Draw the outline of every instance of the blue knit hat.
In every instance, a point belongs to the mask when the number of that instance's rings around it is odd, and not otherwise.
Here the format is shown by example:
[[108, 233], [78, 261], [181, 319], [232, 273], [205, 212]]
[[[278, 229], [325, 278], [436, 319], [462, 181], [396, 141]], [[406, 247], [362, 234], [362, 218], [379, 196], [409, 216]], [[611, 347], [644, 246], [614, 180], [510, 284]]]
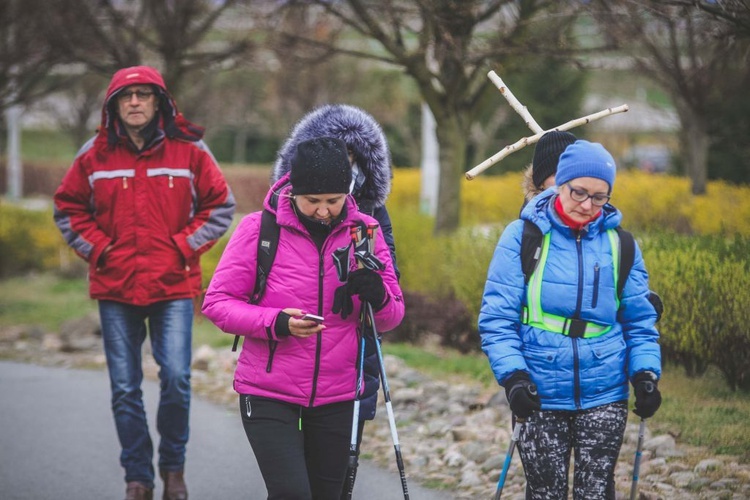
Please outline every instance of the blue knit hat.
[[574, 179], [584, 177], [590, 177], [604, 180], [609, 186], [609, 192], [613, 190], [616, 173], [616, 164], [610, 153], [600, 144], [582, 140], [578, 140], [566, 148], [559, 160], [555, 181], [557, 186], [561, 186]]

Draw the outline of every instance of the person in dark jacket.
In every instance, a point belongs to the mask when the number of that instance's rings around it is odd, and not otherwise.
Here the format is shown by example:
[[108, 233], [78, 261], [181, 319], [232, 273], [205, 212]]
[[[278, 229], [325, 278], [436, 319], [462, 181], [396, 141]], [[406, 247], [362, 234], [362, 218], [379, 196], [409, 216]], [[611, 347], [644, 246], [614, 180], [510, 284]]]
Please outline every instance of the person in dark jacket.
[[[351, 192], [361, 212], [371, 215], [378, 221], [381, 235], [388, 245], [396, 276], [400, 277], [396, 259], [396, 250], [391, 221], [385, 203], [391, 188], [392, 170], [391, 159], [386, 139], [381, 127], [372, 116], [358, 107], [342, 104], [321, 106], [304, 116], [294, 127], [289, 137], [279, 151], [272, 175], [272, 183], [276, 182], [290, 170], [290, 165], [296, 145], [305, 140], [320, 136], [336, 137], [345, 141], [349, 152], [353, 179]], [[379, 372], [376, 348], [370, 337], [366, 337], [364, 373], [365, 377], [365, 390], [361, 398], [360, 417], [358, 432], [358, 454], [365, 422], [374, 418], [376, 412], [377, 394], [379, 387]], [[350, 484], [345, 484], [344, 492], [349, 491]]]
[[[260, 467], [270, 499], [336, 499], [341, 493], [347, 468], [354, 406], [358, 388], [359, 312], [363, 300], [372, 304], [377, 331], [387, 331], [398, 326], [404, 315], [403, 298], [384, 237], [374, 241], [374, 254], [383, 264], [382, 270], [358, 269], [351, 246], [350, 227], [375, 223], [373, 218], [360, 212], [349, 192], [352, 177], [346, 144], [340, 138], [318, 137], [299, 143], [291, 160], [291, 171], [272, 186], [264, 203], [265, 209], [274, 214], [280, 229], [276, 258], [267, 277], [265, 292], [257, 303], [249, 303], [255, 285], [261, 212], [247, 215], [235, 230], [223, 254], [206, 293], [202, 312], [224, 332], [245, 336], [235, 372], [234, 387], [238, 394], [243, 425]], [[304, 319], [305, 312], [324, 317], [321, 323]], [[348, 249], [347, 258], [334, 258], [342, 248]]]
[[180, 114], [157, 69], [138, 65], [115, 72], [107, 91], [99, 131], [79, 152], [54, 195], [54, 218], [67, 243], [89, 264], [89, 296], [99, 301], [103, 340], [112, 389], [112, 409], [122, 450], [120, 459], [125, 472], [127, 499], [151, 499], [154, 487], [153, 444], [148, 430], [141, 389], [142, 373], [141, 347], [148, 331], [155, 360], [160, 367], [161, 391], [156, 423], [160, 436], [158, 466], [165, 485], [164, 499], [187, 499], [187, 489], [183, 476], [186, 445], [189, 433], [190, 379], [193, 302], [202, 292], [199, 258], [229, 229], [235, 206], [234, 198], [214, 158], [200, 145], [203, 129], [190, 123]]
[[[657, 327], [657, 310], [649, 299], [648, 275], [637, 243], [632, 267], [620, 298], [617, 293], [619, 240], [616, 230], [623, 216], [609, 201], [615, 182], [615, 161], [602, 145], [579, 140], [568, 146], [560, 157], [555, 179], [558, 184], [532, 199], [522, 212], [522, 219], [509, 224], [500, 238], [489, 268], [478, 322], [482, 345], [498, 383], [504, 387], [514, 418], [525, 419], [518, 444], [527, 480], [527, 499], [568, 499], [568, 471], [571, 449], [575, 449], [573, 498], [615, 498], [614, 471], [627, 420], [628, 382], [634, 386], [636, 415], [650, 419], [662, 403], [657, 384], [662, 369]], [[540, 261], [526, 281], [522, 271], [521, 248], [524, 219], [536, 225], [544, 236]]]

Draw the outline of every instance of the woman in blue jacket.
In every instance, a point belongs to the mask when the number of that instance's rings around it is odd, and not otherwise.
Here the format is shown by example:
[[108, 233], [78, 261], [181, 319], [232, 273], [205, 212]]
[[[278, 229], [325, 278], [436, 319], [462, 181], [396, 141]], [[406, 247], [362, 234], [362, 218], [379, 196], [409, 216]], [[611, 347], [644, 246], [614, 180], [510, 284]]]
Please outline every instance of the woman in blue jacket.
[[[518, 444], [527, 480], [527, 499], [567, 499], [570, 450], [575, 449], [573, 498], [615, 498], [614, 471], [627, 420], [628, 381], [634, 385], [636, 415], [649, 419], [662, 403], [656, 386], [662, 369], [656, 326], [657, 312], [649, 300], [648, 276], [640, 250], [636, 243], [634, 261], [620, 298], [617, 294], [619, 242], [616, 230], [623, 215], [609, 203], [617, 171], [612, 156], [599, 144], [578, 140], [566, 148], [559, 161], [555, 185], [534, 198], [524, 209], [520, 219], [510, 224], [501, 236], [490, 265], [479, 318], [482, 346], [498, 382], [504, 387], [514, 417], [526, 420]], [[522, 271], [521, 246], [524, 220], [534, 223], [543, 233], [542, 251], [537, 266], [527, 281]]]

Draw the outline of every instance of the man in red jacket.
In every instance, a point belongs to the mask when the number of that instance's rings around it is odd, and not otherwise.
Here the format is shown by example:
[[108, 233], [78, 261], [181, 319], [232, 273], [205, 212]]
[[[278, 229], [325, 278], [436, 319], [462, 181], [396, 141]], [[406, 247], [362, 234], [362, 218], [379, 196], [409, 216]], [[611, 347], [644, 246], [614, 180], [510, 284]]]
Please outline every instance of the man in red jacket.
[[234, 198], [214, 158], [202, 143], [203, 129], [187, 121], [178, 110], [157, 69], [141, 66], [117, 70], [110, 83], [103, 107], [101, 125], [96, 135], [80, 151], [55, 194], [55, 221], [66, 241], [89, 265], [90, 297], [98, 300], [104, 346], [112, 388], [112, 407], [121, 448], [121, 463], [125, 470], [127, 499], [152, 499], [154, 484], [153, 448], [147, 424], [141, 392], [142, 372], [141, 348], [148, 330], [154, 359], [158, 362], [161, 392], [156, 424], [160, 437], [158, 466], [165, 484], [164, 499], [188, 499], [183, 475], [186, 443], [189, 435], [190, 376], [193, 300], [202, 290], [199, 256], [206, 251], [229, 229], [235, 206]]

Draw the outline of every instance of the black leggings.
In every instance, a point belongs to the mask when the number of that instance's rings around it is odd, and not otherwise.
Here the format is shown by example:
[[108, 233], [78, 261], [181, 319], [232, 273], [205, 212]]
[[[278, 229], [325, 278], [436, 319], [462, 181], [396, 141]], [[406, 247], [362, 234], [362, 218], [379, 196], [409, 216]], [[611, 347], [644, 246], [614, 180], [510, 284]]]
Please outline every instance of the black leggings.
[[526, 420], [519, 439], [518, 446], [527, 481], [526, 498], [530, 500], [542, 499], [547, 500], [568, 498], [568, 477], [571, 449], [575, 449], [573, 498], [577, 500], [590, 499], [615, 499], [614, 473], [627, 421], [627, 402], [617, 402], [586, 410], [576, 411], [546, 411], [536, 412]]
[[310, 408], [261, 397], [240, 395], [239, 403], [243, 426], [256, 458], [267, 489], [269, 500], [337, 500], [341, 494], [348, 461], [353, 405], [350, 401]]

